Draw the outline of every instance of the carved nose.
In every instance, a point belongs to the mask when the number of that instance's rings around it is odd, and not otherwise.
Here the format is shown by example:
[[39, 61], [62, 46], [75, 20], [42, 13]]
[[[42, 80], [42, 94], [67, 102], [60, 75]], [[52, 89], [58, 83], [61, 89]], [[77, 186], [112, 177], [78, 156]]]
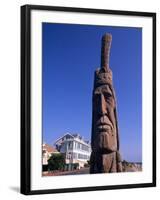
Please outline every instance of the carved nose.
[[100, 97], [100, 103], [99, 110], [99, 114], [103, 115], [107, 114], [106, 106], [106, 102], [103, 94], [101, 94]]

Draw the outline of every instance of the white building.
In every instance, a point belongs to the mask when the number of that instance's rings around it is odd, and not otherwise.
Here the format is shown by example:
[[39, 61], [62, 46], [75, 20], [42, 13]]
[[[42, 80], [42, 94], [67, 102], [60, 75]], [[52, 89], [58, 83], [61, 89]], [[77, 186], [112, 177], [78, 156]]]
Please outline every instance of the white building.
[[65, 158], [66, 164], [79, 163], [79, 168], [84, 167], [84, 164], [87, 164], [87, 161], [90, 160], [91, 148], [90, 144], [88, 141], [84, 141], [82, 137], [79, 136], [81, 135], [75, 134], [66, 133], [65, 135], [60, 138], [55, 142], [55, 147], [56, 145], [57, 150], [65, 155]]

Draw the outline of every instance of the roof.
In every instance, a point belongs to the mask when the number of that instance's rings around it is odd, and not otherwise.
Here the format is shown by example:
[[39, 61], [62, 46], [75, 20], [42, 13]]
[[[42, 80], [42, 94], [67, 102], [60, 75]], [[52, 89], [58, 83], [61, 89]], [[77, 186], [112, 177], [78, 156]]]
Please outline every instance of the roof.
[[54, 144], [57, 145], [61, 145], [64, 141], [64, 137], [66, 141], [67, 140], [70, 138], [71, 139], [72, 137], [72, 139], [84, 144], [90, 146], [90, 145], [89, 141], [86, 141], [82, 138], [84, 137], [82, 137], [78, 134], [77, 133], [73, 134], [67, 132], [67, 133], [62, 136], [55, 141]]
[[74, 136], [67, 132], [68, 133], [66, 133], [55, 141], [54, 144], [56, 144], [61, 143], [63, 138], [67, 136], [72, 137], [70, 138], [74, 138]]
[[43, 150], [44, 148], [47, 152], [51, 153], [58, 152], [55, 148], [47, 144], [43, 144]]

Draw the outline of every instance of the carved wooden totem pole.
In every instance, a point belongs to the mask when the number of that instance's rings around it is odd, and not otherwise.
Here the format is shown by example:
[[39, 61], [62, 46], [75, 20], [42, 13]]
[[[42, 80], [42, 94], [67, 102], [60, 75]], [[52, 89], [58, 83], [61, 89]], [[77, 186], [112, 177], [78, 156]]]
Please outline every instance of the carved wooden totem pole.
[[109, 62], [110, 50], [112, 39], [112, 34], [106, 34], [102, 37], [101, 58], [101, 68], [95, 71], [94, 84], [92, 104], [93, 108], [92, 117], [92, 133], [91, 142], [92, 150], [90, 162], [91, 164], [90, 169], [90, 173], [104, 173], [121, 172], [122, 168], [121, 157], [119, 151], [119, 138], [117, 118], [116, 107], [116, 101], [115, 92], [113, 87], [112, 76], [112, 72], [109, 66]]

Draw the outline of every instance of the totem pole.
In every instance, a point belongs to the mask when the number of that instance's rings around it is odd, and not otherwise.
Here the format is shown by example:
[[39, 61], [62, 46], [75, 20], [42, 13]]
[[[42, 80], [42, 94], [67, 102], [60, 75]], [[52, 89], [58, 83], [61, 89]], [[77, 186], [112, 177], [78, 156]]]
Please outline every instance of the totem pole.
[[110, 49], [112, 40], [112, 34], [106, 34], [102, 37], [101, 58], [101, 68], [96, 70], [94, 80], [94, 86], [92, 100], [92, 130], [91, 143], [92, 151], [90, 161], [91, 164], [90, 169], [90, 173], [104, 173], [121, 172], [122, 168], [121, 157], [119, 151], [119, 137], [117, 117], [116, 106], [116, 101], [115, 92], [113, 87], [112, 76], [112, 72], [109, 66]]

